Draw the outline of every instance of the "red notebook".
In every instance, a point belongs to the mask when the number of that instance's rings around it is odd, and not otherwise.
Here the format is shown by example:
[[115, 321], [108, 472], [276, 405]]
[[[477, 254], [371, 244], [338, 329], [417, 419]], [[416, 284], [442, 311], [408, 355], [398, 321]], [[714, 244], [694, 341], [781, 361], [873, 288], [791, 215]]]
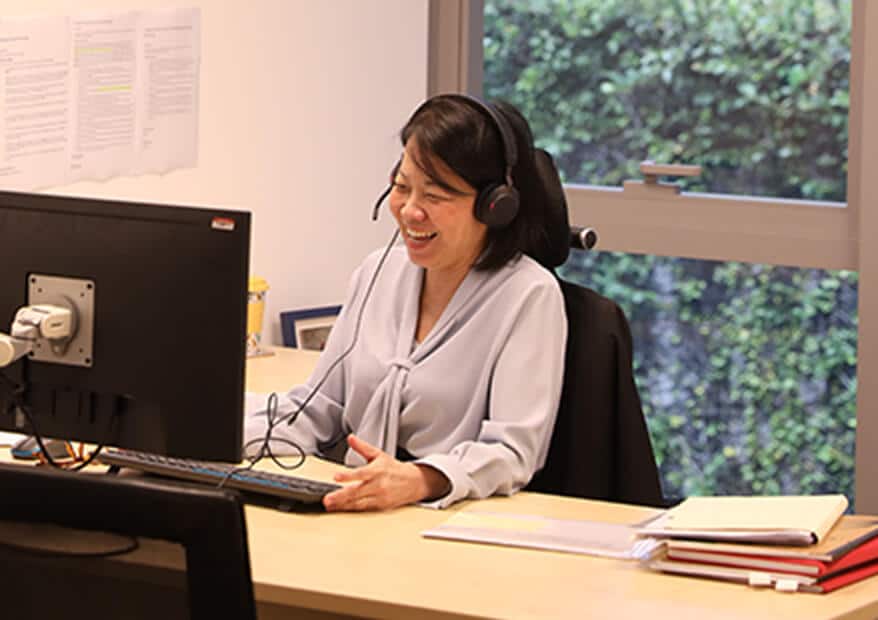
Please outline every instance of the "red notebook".
[[799, 588], [804, 591], [823, 593], [827, 593], [847, 585], [861, 580], [874, 575], [878, 574], [878, 561], [874, 561], [840, 573], [829, 574], [819, 579], [816, 584], [804, 585]]
[[870, 533], [870, 538], [834, 560], [817, 559], [810, 557], [779, 557], [768, 554], [761, 550], [755, 553], [744, 548], [739, 552], [715, 551], [707, 551], [669, 547], [667, 555], [668, 559], [675, 560], [715, 564], [789, 573], [796, 573], [818, 577], [828, 576], [874, 560], [878, 559], [878, 529]]
[[874, 561], [840, 572], [828, 573], [820, 578], [794, 573], [771, 572], [722, 565], [660, 559], [646, 563], [647, 567], [653, 570], [682, 575], [704, 577], [738, 582], [756, 586], [772, 587], [780, 591], [797, 591], [819, 593], [827, 593], [869, 577], [878, 574], [878, 561]]
[[841, 519], [821, 543], [806, 547], [730, 544], [680, 540], [668, 541], [665, 556], [649, 565], [654, 569], [670, 572], [746, 582], [755, 585], [771, 585], [777, 588], [815, 592], [828, 592], [878, 573], [878, 517], [846, 516]]

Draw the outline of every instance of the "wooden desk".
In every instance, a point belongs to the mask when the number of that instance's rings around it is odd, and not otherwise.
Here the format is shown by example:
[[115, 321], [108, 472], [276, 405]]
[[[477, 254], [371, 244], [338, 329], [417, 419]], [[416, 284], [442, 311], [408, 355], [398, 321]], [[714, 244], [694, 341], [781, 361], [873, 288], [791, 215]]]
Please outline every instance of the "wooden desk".
[[[442, 523], [453, 511], [470, 509], [630, 523], [644, 518], [653, 511], [638, 507], [520, 492], [517, 496], [461, 503], [445, 511], [411, 507], [375, 514], [286, 514], [254, 507], [247, 508], [251, 562], [256, 595], [260, 604], [260, 619], [288, 617], [289, 607], [312, 609], [316, 617], [356, 615], [390, 618], [498, 617], [503, 618], [746, 618], [878, 618], [878, 577], [867, 580], [828, 595], [788, 594], [713, 581], [659, 574], [639, 568], [636, 563], [570, 554], [426, 539], [419, 532]], [[277, 356], [250, 361], [247, 386], [262, 391], [285, 389], [294, 383], [286, 375], [306, 376], [314, 354], [282, 349]], [[311, 458], [300, 471], [302, 475], [328, 480], [337, 466]]]
[[[722, 582], [659, 574], [639, 568], [636, 563], [571, 554], [426, 539], [419, 532], [442, 523], [455, 511], [471, 509], [575, 519], [633, 522], [652, 514], [650, 509], [522, 492], [516, 496], [460, 503], [445, 511], [411, 507], [380, 513], [350, 514], [289, 514], [248, 505], [246, 512], [252, 572], [260, 620], [280, 618], [336, 618], [354, 615], [388, 618], [579, 618], [758, 619], [878, 618], [878, 578], [872, 578], [827, 595], [781, 593]], [[254, 391], [282, 391], [306, 377], [317, 357], [313, 352], [279, 349], [276, 355], [248, 361], [247, 387]], [[164, 583], [178, 591], [183, 563], [181, 549], [158, 542], [119, 560], [111, 573], [119, 577], [123, 565], [138, 579]], [[339, 466], [310, 457], [298, 474], [328, 480]], [[260, 467], [271, 469], [274, 465], [263, 462]]]
[[270, 392], [275, 391], [282, 393], [307, 380], [319, 357], [319, 352], [285, 347], [269, 347], [265, 350], [272, 354], [248, 359], [246, 370], [246, 390], [253, 392]]

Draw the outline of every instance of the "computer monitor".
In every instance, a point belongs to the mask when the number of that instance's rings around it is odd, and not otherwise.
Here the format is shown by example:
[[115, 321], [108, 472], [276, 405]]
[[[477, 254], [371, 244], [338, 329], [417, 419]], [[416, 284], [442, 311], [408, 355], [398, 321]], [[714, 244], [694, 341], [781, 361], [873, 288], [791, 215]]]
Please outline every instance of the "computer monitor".
[[250, 223], [249, 212], [0, 191], [0, 332], [8, 333], [20, 307], [61, 299], [82, 305], [76, 340], [66, 351], [63, 364], [51, 359], [61, 351], [35, 350], [0, 370], [0, 430], [33, 433], [33, 429], [14, 403], [13, 384], [24, 388], [21, 396], [41, 436], [97, 443], [179, 457], [238, 462], [241, 458]]

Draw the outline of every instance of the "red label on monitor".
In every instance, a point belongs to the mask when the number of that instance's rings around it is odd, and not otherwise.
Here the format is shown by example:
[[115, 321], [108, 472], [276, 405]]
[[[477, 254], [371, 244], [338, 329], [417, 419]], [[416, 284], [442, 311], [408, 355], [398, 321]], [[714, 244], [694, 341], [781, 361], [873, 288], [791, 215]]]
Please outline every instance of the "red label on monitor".
[[235, 228], [235, 222], [232, 218], [214, 217], [211, 222], [211, 228], [218, 230], [229, 231], [233, 231]]

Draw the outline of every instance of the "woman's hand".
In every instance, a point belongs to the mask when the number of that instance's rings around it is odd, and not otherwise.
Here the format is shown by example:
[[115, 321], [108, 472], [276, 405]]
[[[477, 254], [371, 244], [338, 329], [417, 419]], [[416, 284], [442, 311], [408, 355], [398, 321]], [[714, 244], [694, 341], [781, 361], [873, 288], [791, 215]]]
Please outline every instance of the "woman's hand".
[[327, 511], [351, 511], [384, 510], [417, 502], [427, 498], [439, 497], [448, 492], [450, 484], [447, 478], [437, 470], [429, 466], [402, 462], [352, 434], [347, 437], [348, 446], [366, 459], [367, 464], [361, 467], [336, 474], [334, 478], [337, 482], [356, 482], [326, 495], [322, 501]]

